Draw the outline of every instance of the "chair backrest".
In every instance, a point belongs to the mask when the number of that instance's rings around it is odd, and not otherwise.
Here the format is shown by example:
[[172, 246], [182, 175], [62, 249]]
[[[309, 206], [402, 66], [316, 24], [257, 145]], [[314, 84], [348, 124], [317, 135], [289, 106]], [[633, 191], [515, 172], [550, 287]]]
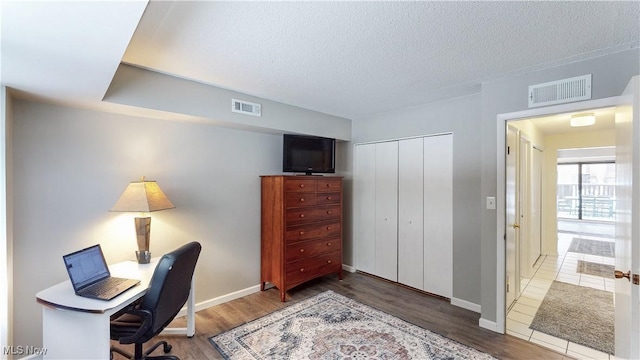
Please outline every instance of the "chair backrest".
[[163, 330], [174, 318], [188, 299], [193, 275], [195, 268], [201, 249], [201, 245], [197, 242], [191, 242], [173, 251], [162, 256], [155, 270], [146, 293], [140, 305], [140, 309], [145, 309], [151, 311], [153, 315], [153, 324], [150, 332], [156, 334]]

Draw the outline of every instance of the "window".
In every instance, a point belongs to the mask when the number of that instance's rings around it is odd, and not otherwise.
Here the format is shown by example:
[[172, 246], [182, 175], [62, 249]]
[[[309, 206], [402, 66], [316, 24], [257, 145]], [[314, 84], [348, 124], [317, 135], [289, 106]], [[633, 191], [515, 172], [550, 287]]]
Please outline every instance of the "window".
[[615, 209], [615, 163], [611, 162], [595, 163], [580, 163], [558, 164], [557, 171], [558, 175], [557, 186], [557, 212], [559, 218], [564, 218], [586, 220], [598, 220], [613, 221]]

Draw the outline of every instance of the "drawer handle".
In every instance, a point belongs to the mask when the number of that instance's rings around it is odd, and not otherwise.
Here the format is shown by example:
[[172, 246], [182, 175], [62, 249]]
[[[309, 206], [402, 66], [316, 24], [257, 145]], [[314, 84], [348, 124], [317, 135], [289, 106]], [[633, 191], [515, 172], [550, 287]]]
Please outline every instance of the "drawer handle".
[[301, 199], [298, 201], [303, 202], [306, 200], [304, 198], [299, 198]]
[[332, 198], [333, 197], [329, 196], [328, 195], [327, 200], [332, 200]]
[[306, 216], [304, 214], [300, 214], [300, 218], [304, 218]]
[[304, 184], [300, 184], [300, 188], [304, 188], [306, 186]]
[[329, 243], [327, 243], [327, 246], [331, 246], [332, 245], [329, 241]]
[[300, 268], [300, 272], [304, 272], [305, 269], [304, 268]]
[[304, 249], [300, 249], [300, 253], [304, 253], [305, 250]]
[[332, 214], [332, 212], [333, 211], [329, 210], [325, 213], [330, 214]]
[[332, 262], [333, 261], [329, 260], [328, 259], [327, 264], [331, 264]]
[[327, 230], [331, 230], [331, 227], [329, 226], [326, 227]]
[[326, 185], [326, 187], [330, 187], [331, 186], [328, 182]]
[[306, 233], [304, 231], [300, 231], [299, 234], [299, 235], [303, 235]]

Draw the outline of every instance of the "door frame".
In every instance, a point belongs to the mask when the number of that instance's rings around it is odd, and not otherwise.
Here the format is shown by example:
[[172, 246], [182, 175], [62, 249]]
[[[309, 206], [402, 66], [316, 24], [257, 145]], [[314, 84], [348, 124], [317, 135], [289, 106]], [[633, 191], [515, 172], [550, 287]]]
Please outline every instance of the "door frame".
[[501, 114], [497, 114], [496, 160], [497, 158], [496, 175], [496, 247], [497, 251], [496, 278], [496, 316], [495, 329], [491, 329], [486, 322], [481, 322], [483, 327], [488, 328], [496, 332], [504, 334], [506, 330], [506, 289], [502, 285], [506, 283], [506, 248], [505, 244], [506, 222], [506, 208], [505, 203], [506, 199], [505, 168], [506, 127], [509, 121], [519, 120], [537, 117], [609, 107], [619, 105], [622, 99], [621, 95], [601, 99], [551, 106]]

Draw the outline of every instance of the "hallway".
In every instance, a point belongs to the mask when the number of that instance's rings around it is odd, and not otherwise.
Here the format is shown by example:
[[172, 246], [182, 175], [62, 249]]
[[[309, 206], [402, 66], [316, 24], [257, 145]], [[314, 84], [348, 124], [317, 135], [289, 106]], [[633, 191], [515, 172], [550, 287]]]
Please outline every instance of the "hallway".
[[605, 291], [614, 292], [614, 279], [591, 275], [578, 272], [578, 261], [584, 261], [600, 264], [614, 265], [616, 259], [611, 257], [591, 255], [569, 251], [570, 245], [574, 237], [607, 242], [614, 242], [614, 223], [602, 223], [575, 221], [560, 221], [558, 225], [558, 256], [548, 256], [542, 255], [536, 263], [532, 279], [521, 279], [521, 295], [509, 311], [507, 315], [507, 334], [524, 339], [580, 359], [605, 359], [612, 360], [616, 357], [600, 351], [537, 331], [529, 329], [534, 317], [546, 294], [554, 280], [558, 281]]

